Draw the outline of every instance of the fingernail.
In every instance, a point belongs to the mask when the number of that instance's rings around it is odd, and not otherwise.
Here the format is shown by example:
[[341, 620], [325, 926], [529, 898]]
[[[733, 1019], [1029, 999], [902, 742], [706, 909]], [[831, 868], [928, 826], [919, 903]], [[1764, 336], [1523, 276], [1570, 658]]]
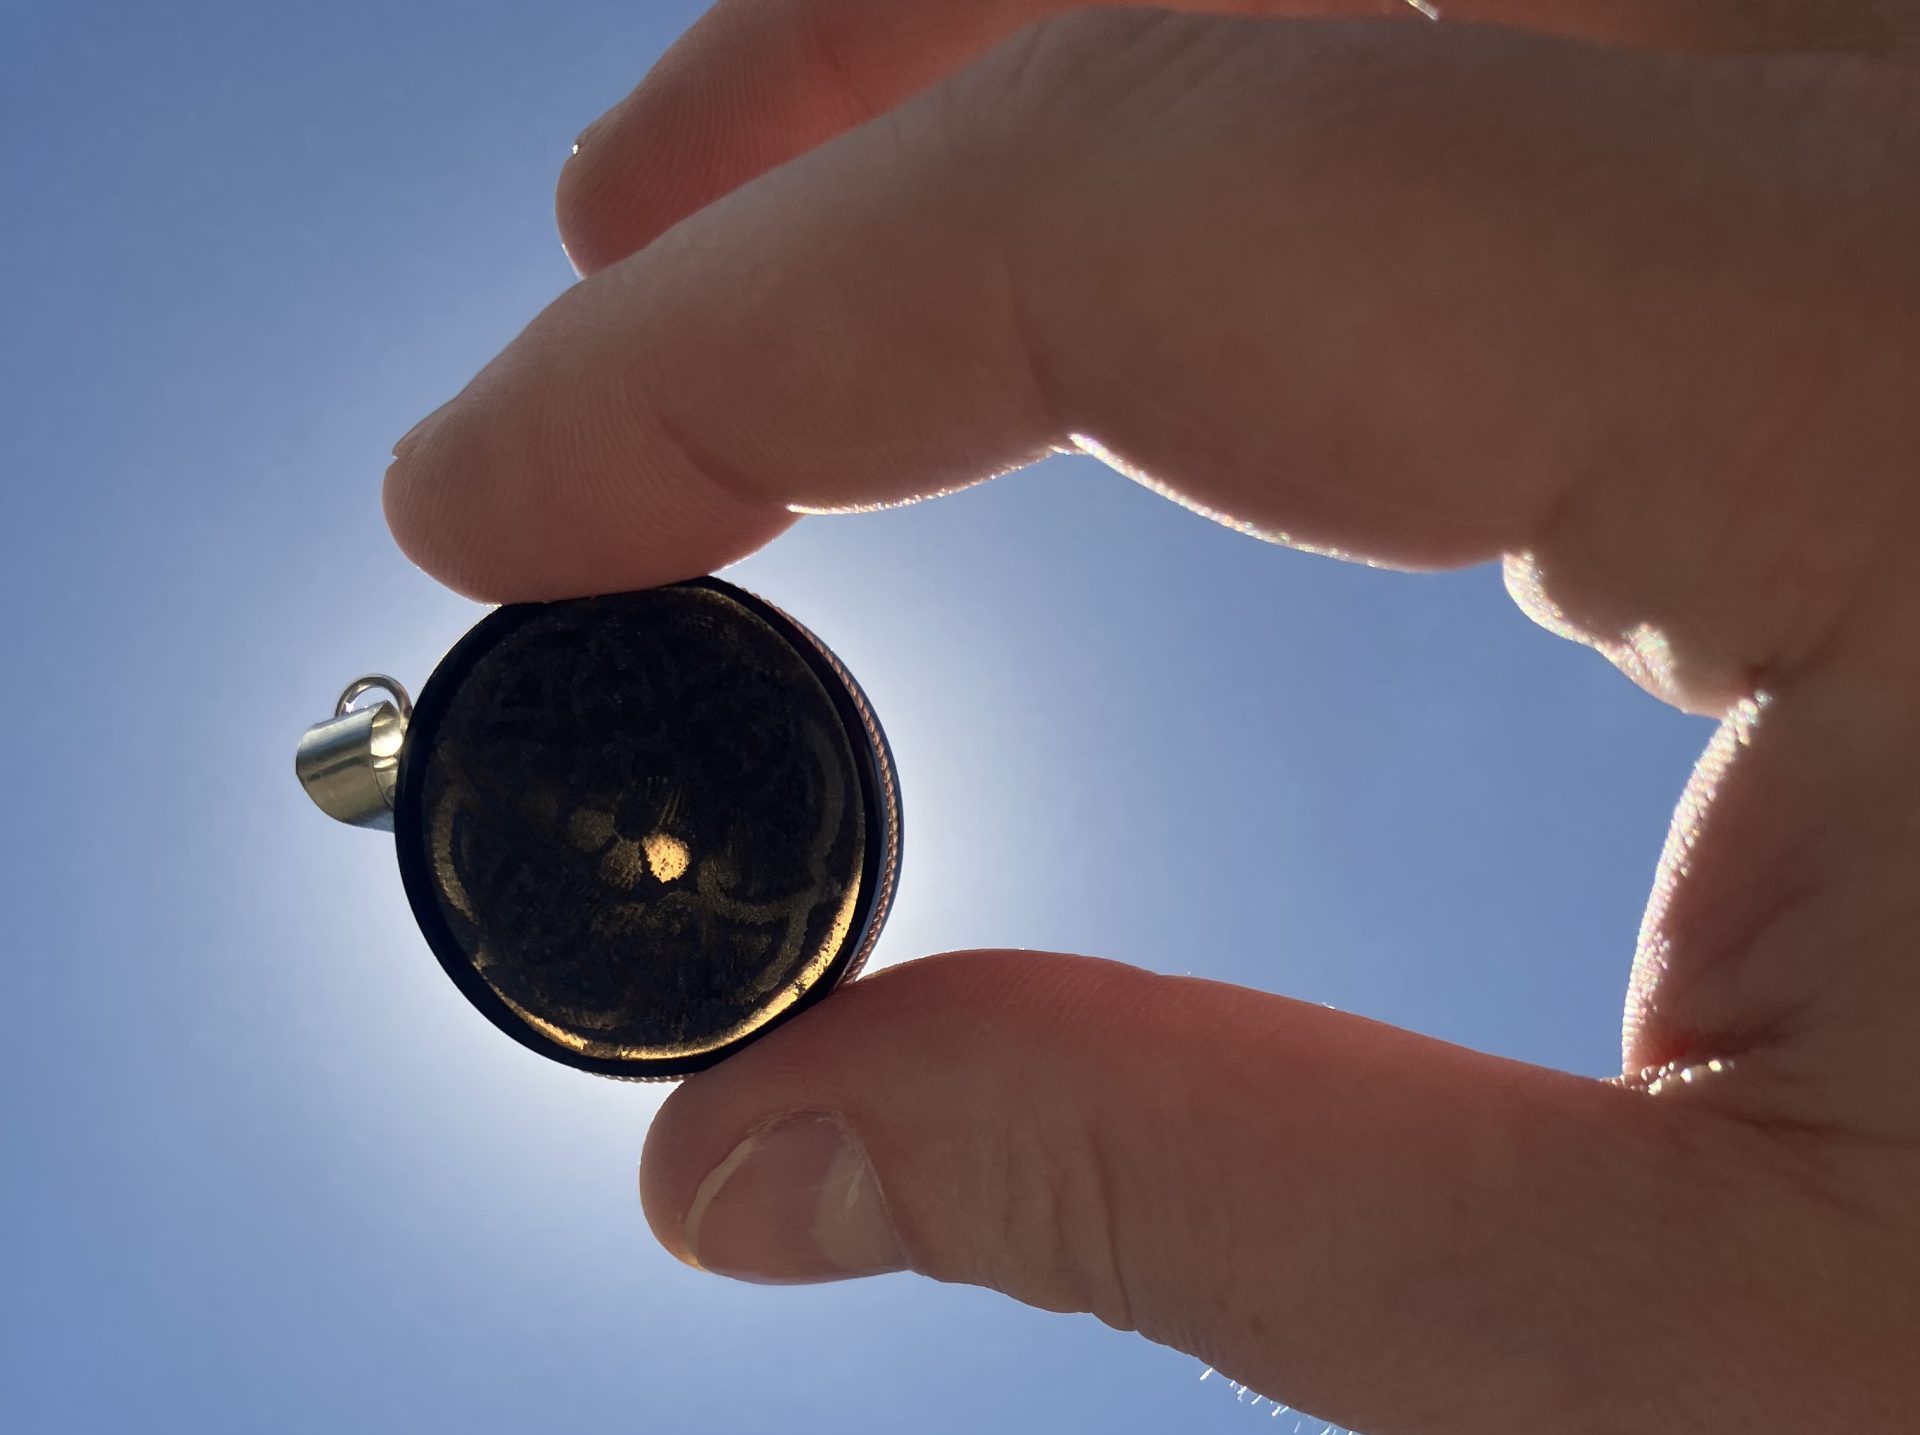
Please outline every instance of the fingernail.
[[394, 444], [391, 453], [396, 459], [403, 458], [412, 450], [418, 447], [425, 441], [441, 419], [458, 399], [449, 400], [431, 412], [412, 427]]
[[766, 1283], [820, 1282], [906, 1269], [907, 1263], [870, 1163], [857, 1138], [831, 1116], [808, 1114], [791, 1117], [747, 1137], [700, 1183], [686, 1219], [685, 1234], [695, 1262], [704, 1269], [738, 1279]]

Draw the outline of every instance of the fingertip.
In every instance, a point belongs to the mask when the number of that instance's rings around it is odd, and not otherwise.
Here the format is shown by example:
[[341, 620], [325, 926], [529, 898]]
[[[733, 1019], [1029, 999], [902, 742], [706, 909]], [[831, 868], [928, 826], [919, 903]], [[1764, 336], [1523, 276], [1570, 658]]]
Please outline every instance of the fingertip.
[[483, 602], [502, 601], [492, 575], [475, 565], [473, 558], [481, 546], [466, 531], [473, 510], [484, 507], [470, 497], [463, 503], [450, 491], [445, 466], [432, 435], [453, 405], [443, 405], [394, 445], [394, 456], [384, 472], [381, 494], [382, 510], [389, 532], [404, 556], [426, 574], [463, 597]]
[[699, 1265], [685, 1236], [685, 1218], [690, 1207], [694, 1185], [682, 1190], [681, 1166], [674, 1161], [672, 1148], [655, 1144], [663, 1124], [658, 1113], [646, 1137], [637, 1171], [637, 1189], [642, 1215], [655, 1240], [677, 1260], [697, 1270]]
[[658, 1242], [684, 1264], [703, 1270], [688, 1233], [689, 1219], [702, 1193], [754, 1137], [803, 1107], [844, 1119], [858, 1092], [841, 1085], [844, 1077], [860, 1088], [865, 1065], [859, 1058], [870, 1037], [881, 1039], [902, 1013], [891, 998], [895, 995], [914, 1005], [913, 992], [928, 978], [938, 979], [950, 959], [928, 958], [891, 970], [911, 973], [904, 985], [879, 972], [849, 985], [820, 1007], [806, 1013], [720, 1065], [684, 1080], [659, 1108], [646, 1134], [637, 1175], [642, 1214]]
[[442, 583], [468, 596], [458, 584], [456, 574], [449, 569], [433, 540], [438, 526], [422, 518], [426, 490], [419, 476], [420, 465], [409, 458], [416, 446], [409, 442], [415, 430], [394, 447], [392, 459], [385, 470], [381, 488], [382, 512], [391, 537], [407, 560]]
[[637, 205], [642, 184], [631, 172], [615, 175], [613, 161], [620, 153], [606, 142], [624, 106], [624, 102], [583, 130], [560, 170], [555, 193], [555, 219], [562, 249], [577, 274], [584, 279], [618, 261], [645, 243], [645, 228], [627, 213]]
[[586, 278], [639, 251], [670, 227], [769, 165], [769, 160], [737, 156], [731, 138], [739, 123], [738, 83], [725, 65], [715, 75], [698, 25], [654, 65], [641, 84], [588, 125], [576, 138], [556, 180], [555, 215], [563, 249], [579, 275]]
[[751, 554], [796, 522], [799, 516], [775, 499], [734, 491], [693, 459], [634, 394], [643, 390], [622, 353], [627, 337], [594, 285], [576, 285], [455, 398], [397, 442], [382, 484], [382, 507], [391, 534], [403, 553], [425, 572], [462, 595], [484, 602], [542, 601], [648, 588], [720, 570]]
[[594, 272], [593, 259], [582, 239], [573, 233], [571, 219], [573, 200], [569, 192], [570, 186], [569, 175], [579, 155], [579, 144], [577, 140], [568, 160], [563, 164], [556, 190], [555, 205], [555, 223], [562, 251], [576, 277], [584, 279]]
[[657, 1110], [645, 1136], [638, 1171], [638, 1186], [642, 1213], [657, 1241], [677, 1259], [696, 1270], [702, 1268], [689, 1235], [689, 1219], [703, 1187], [756, 1130], [781, 1114], [780, 1088], [783, 1084], [779, 1066], [767, 1066], [767, 1047], [776, 1033], [716, 1068], [684, 1079]]
[[458, 465], [416, 449], [388, 466], [383, 483], [382, 505], [389, 531], [405, 557], [433, 579], [462, 596], [484, 604], [547, 601], [650, 588], [724, 570], [770, 542], [798, 520], [798, 515], [702, 492], [662, 493], [658, 483], [636, 479], [632, 487], [646, 496], [605, 502], [582, 502], [566, 485], [566, 478], [534, 467], [491, 476], [483, 465]]

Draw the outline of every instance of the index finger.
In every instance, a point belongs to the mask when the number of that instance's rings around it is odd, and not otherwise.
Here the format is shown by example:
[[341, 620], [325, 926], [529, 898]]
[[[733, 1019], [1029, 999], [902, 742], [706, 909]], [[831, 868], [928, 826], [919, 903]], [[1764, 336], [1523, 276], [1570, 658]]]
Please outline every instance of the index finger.
[[[1912, 171], [1889, 159], [1889, 117], [1913, 99], [1900, 76], [1793, 61], [1677, 62], [1486, 30], [1344, 22], [1201, 21], [1138, 13], [1082, 16], [1033, 29], [952, 81], [740, 188], [558, 300], [401, 454], [388, 483], [392, 526], [415, 560], [462, 591], [497, 599], [552, 597], [671, 581], [744, 557], [803, 510], [894, 503], [954, 488], [1083, 441], [1202, 508], [1269, 536], [1411, 566], [1469, 563], [1528, 547], [1555, 515], [1595, 519], [1576, 550], [1617, 549], [1668, 590], [1718, 586], [1766, 636], [1745, 640], [1747, 668], [1790, 626], [1810, 633], [1829, 620], [1820, 594], [1692, 583], [1692, 554], [1732, 522], [1729, 454], [1767, 466], [1768, 525], [1750, 536], [1762, 570], [1817, 523], [1837, 553], [1881, 538], [1910, 377], [1899, 298], [1913, 289], [1914, 197], [1885, 185], [1876, 227], [1860, 224], [1862, 187]], [[1798, 475], [1853, 473], [1859, 504], [1798, 484]], [[1777, 416], [1766, 447], [1751, 440], [1754, 414]]]

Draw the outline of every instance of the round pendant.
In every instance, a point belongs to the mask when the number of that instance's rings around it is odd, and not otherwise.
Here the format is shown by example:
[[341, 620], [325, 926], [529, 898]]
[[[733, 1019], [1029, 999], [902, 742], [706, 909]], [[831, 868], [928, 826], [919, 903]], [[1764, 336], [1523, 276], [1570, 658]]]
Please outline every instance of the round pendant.
[[321, 806], [346, 820], [392, 827], [404, 886], [424, 938], [456, 986], [499, 1029], [541, 1054], [586, 1071], [638, 1080], [678, 1077], [714, 1064], [820, 998], [860, 967], [883, 925], [899, 873], [901, 828], [898, 786], [885, 736], [858, 686], [826, 646], [776, 608], [728, 583], [704, 577], [662, 589], [497, 609], [473, 628], [437, 666], [409, 715], [395, 683], [393, 703], [339, 712], [302, 741], [300, 774]]

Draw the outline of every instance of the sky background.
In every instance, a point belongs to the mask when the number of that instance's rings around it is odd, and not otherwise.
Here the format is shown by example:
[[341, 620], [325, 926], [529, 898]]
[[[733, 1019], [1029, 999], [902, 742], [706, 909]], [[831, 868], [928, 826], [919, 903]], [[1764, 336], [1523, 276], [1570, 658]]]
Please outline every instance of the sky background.
[[[140, 4], [0, 0], [0, 629], [11, 686], [0, 763], [5, 1038], [0, 1063], [0, 1424], [17, 1431], [665, 1431], [1285, 1430], [1184, 1357], [1098, 1325], [903, 1276], [810, 1290], [739, 1287], [683, 1269], [651, 1242], [636, 1203], [633, 1164], [662, 1090], [601, 1081], [546, 1062], [500, 1036], [452, 989], [413, 928], [387, 838], [329, 823], [292, 779], [294, 741], [363, 670], [418, 683], [481, 611], [412, 570], [387, 538], [377, 496], [390, 442], [458, 387], [572, 277], [552, 230], [551, 185], [577, 131], [635, 82], [698, 7], [647, 0]], [[783, 605], [835, 647], [868, 691], [895, 745], [908, 815], [904, 886], [878, 960], [990, 943], [1080, 950], [1290, 993], [1503, 1054], [1602, 1076], [1616, 1070], [1620, 1004], [1639, 914], [1672, 803], [1709, 730], [1640, 694], [1596, 657], [1531, 627], [1486, 568], [1438, 578], [1387, 574], [1284, 551], [1216, 527], [1077, 457], [923, 507], [809, 521], [730, 575]]]

